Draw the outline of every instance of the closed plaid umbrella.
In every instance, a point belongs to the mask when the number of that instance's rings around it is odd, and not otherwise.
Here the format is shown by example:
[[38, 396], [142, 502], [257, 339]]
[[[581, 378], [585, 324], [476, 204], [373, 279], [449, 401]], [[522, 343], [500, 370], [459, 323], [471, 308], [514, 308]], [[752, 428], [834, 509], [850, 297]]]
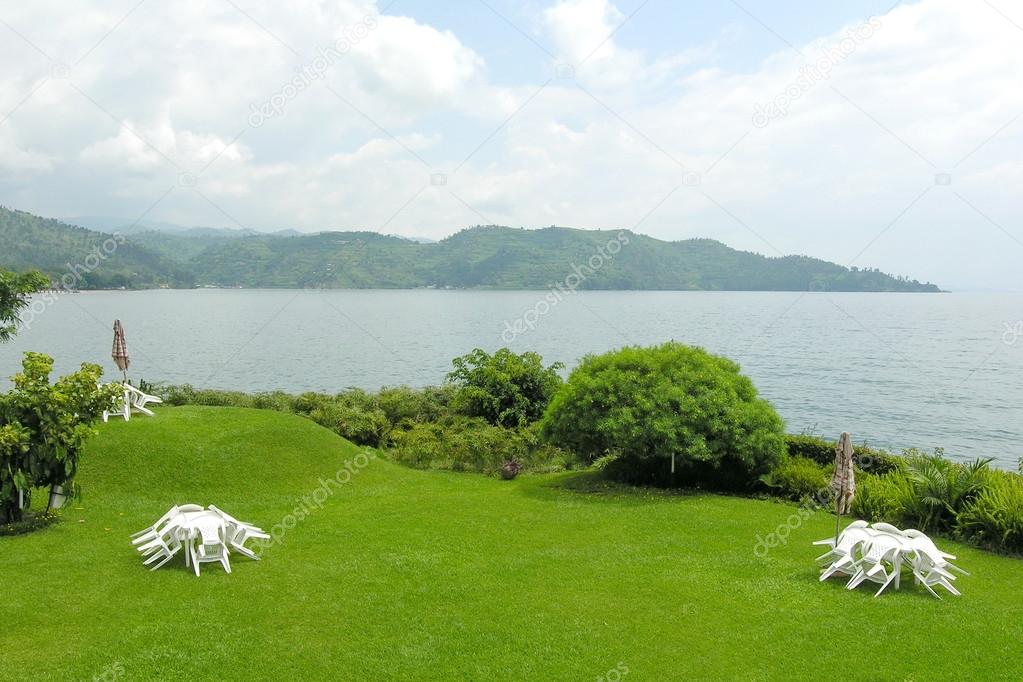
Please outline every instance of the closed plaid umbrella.
[[841, 515], [851, 512], [851, 503], [855, 493], [854, 452], [851, 436], [848, 432], [843, 432], [836, 446], [835, 469], [831, 482], [831, 490], [835, 493], [836, 505], [836, 543]]
[[125, 380], [127, 380], [126, 372], [130, 364], [130, 358], [128, 354], [123, 327], [119, 319], [114, 321], [114, 335], [112, 353], [112, 358], [117, 366], [123, 372]]

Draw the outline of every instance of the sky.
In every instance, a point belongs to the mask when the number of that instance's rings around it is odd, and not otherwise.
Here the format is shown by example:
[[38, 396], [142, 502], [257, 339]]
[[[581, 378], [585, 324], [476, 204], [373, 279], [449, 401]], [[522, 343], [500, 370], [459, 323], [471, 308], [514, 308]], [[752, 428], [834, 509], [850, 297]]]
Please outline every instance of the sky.
[[798, 253], [909, 276], [955, 290], [1023, 291], [1023, 198], [1023, 0], [813, 3], [755, 0], [685, 3], [662, 0], [378, 0], [286, 0], [84, 1], [68, 11], [66, 3], [0, 1], [0, 204], [50, 217], [93, 216], [263, 230], [361, 230], [437, 239], [474, 224], [629, 229], [667, 240], [707, 237], [770, 256]]

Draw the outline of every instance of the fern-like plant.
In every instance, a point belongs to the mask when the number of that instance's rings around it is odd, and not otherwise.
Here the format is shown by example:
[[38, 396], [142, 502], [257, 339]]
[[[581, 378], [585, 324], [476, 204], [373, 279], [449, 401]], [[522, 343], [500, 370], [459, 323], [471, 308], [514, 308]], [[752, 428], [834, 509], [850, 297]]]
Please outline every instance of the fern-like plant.
[[989, 486], [961, 511], [958, 516], [959, 529], [963, 536], [983, 546], [1004, 551], [1023, 552], [1023, 479], [1018, 475], [1007, 472], [994, 472]]
[[971, 501], [984, 490], [987, 484], [991, 459], [977, 459], [968, 463], [957, 463], [944, 458], [942, 451], [938, 448], [932, 456], [914, 451], [907, 451], [905, 475], [911, 484], [912, 493], [904, 502], [905, 515], [907, 519], [915, 521], [922, 530], [947, 531], [954, 526], [957, 514]]

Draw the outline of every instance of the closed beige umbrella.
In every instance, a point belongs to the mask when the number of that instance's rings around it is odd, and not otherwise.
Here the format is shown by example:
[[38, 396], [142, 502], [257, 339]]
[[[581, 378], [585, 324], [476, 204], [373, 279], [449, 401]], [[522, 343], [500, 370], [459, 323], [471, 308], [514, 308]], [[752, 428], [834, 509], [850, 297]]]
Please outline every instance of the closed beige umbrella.
[[836, 446], [835, 469], [831, 482], [831, 490], [835, 493], [836, 507], [836, 544], [838, 537], [841, 515], [851, 512], [851, 505], [855, 492], [854, 455], [854, 449], [851, 436], [848, 432], [843, 432]]
[[126, 382], [127, 378], [126, 372], [130, 365], [130, 358], [128, 354], [123, 327], [119, 319], [114, 321], [114, 335], [112, 353], [112, 358], [117, 366], [123, 373]]

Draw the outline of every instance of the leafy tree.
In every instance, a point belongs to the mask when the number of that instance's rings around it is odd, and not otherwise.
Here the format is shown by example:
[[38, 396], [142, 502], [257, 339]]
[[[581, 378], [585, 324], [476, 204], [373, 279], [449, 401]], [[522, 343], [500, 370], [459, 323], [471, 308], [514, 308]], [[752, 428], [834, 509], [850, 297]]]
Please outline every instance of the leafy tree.
[[28, 305], [28, 297], [33, 293], [39, 291], [47, 286], [49, 282], [41, 273], [35, 271], [22, 274], [17, 274], [6, 271], [0, 271], [0, 343], [8, 341], [16, 334], [20, 311]]
[[454, 369], [446, 379], [460, 388], [454, 399], [456, 408], [469, 416], [479, 416], [493, 424], [506, 427], [521, 426], [540, 419], [548, 403], [563, 381], [557, 372], [564, 365], [557, 362], [545, 368], [541, 356], [531, 352], [517, 354], [504, 347], [491, 355], [478, 348], [470, 353], [452, 360]]
[[[604, 471], [632, 482], [709, 484], [720, 487], [743, 488], [753, 484], [783, 458], [786, 446], [782, 420], [766, 400], [760, 399], [751, 381], [740, 373], [738, 364], [701, 349], [671, 342], [655, 347], [629, 347], [601, 355], [587, 356], [552, 400], [542, 423], [544, 434], [555, 444], [573, 451], [590, 461], [609, 456], [615, 460]], [[673, 459], [677, 473], [670, 473]]]
[[108, 409], [120, 392], [114, 385], [97, 386], [103, 370], [97, 365], [83, 364], [79, 371], [50, 383], [53, 360], [44, 354], [25, 353], [23, 371], [14, 376], [14, 390], [0, 395], [0, 523], [20, 520], [22, 516], [19, 497], [23, 497], [27, 509], [32, 488], [62, 485], [73, 495], [78, 493], [74, 480], [82, 447], [92, 432], [90, 426], [97, 421], [103, 410]]

